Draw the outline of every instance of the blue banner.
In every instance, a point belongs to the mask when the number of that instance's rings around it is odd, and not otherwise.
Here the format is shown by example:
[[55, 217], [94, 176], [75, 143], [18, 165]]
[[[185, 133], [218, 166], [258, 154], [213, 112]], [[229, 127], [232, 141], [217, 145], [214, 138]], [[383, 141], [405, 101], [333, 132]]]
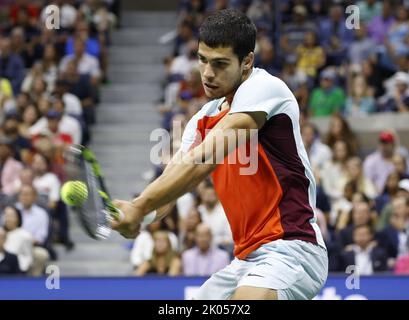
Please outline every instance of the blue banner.
[[[67, 278], [55, 279], [51, 278], [0, 278], [0, 300], [16, 299], [21, 300], [33, 299], [46, 300], [70, 300], [74, 299], [85, 300], [91, 299], [136, 300], [177, 300], [190, 299], [206, 278], [200, 277], [173, 277], [113, 278]], [[391, 276], [382, 276], [362, 277], [352, 280], [345, 276], [330, 276], [321, 292], [315, 299], [329, 300], [364, 299], [372, 300], [383, 299], [409, 299], [409, 277]]]

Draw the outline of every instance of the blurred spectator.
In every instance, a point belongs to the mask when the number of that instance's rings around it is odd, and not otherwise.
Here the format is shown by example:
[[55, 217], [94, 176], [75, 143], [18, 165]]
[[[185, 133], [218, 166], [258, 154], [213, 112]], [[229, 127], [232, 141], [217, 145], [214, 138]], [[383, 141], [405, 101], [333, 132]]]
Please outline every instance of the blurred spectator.
[[344, 10], [342, 6], [338, 4], [333, 4], [329, 10], [329, 17], [322, 19], [319, 23], [319, 27], [318, 32], [321, 45], [324, 47], [327, 54], [329, 65], [341, 65], [341, 64], [345, 58], [348, 45], [353, 41], [353, 31], [347, 28], [344, 16]]
[[370, 180], [363, 175], [362, 160], [358, 157], [353, 157], [347, 160], [346, 166], [348, 177], [348, 181], [354, 183], [356, 187], [354, 188], [357, 192], [362, 193], [368, 198], [372, 200], [378, 195], [376, 188]]
[[342, 247], [346, 247], [354, 242], [353, 235], [355, 227], [358, 227], [363, 225], [367, 225], [372, 227], [373, 218], [373, 214], [371, 213], [371, 209], [367, 201], [360, 201], [355, 203], [354, 202], [351, 214], [351, 223], [346, 227], [339, 232], [339, 240]]
[[47, 199], [47, 207], [52, 210], [54, 210], [57, 208], [57, 204], [60, 198], [60, 182], [55, 174], [49, 171], [50, 164], [49, 164], [47, 159], [41, 154], [38, 153], [34, 155], [32, 162], [32, 167], [34, 174], [33, 186], [35, 187], [39, 195], [44, 195]]
[[175, 40], [175, 45], [173, 53], [174, 56], [187, 55], [188, 55], [189, 51], [188, 43], [192, 40], [195, 40], [195, 27], [193, 23], [188, 19], [184, 19], [178, 26], [176, 39]]
[[[33, 76], [31, 86], [28, 90], [27, 92], [31, 101], [38, 101], [41, 99], [48, 99], [49, 95], [47, 91], [47, 85], [43, 78], [43, 77], [40, 64], [36, 64], [32, 71], [33, 74], [28, 76], [29, 77]], [[37, 67], [38, 69], [38, 73], [34, 71]]]
[[307, 123], [302, 126], [301, 131], [303, 141], [312, 167], [320, 170], [327, 161], [331, 160], [332, 156], [331, 149], [326, 145], [321, 142], [318, 131], [313, 124]]
[[79, 74], [89, 75], [93, 85], [98, 85], [101, 79], [101, 72], [98, 60], [94, 57], [89, 54], [85, 52], [85, 43], [83, 39], [77, 37], [74, 41], [74, 54], [67, 55], [61, 60], [59, 68], [61, 72], [67, 71], [68, 65], [69, 62], [74, 60], [77, 65], [77, 70]]
[[409, 112], [409, 74], [402, 72], [398, 72], [393, 78], [393, 89], [378, 100], [378, 111], [383, 112]]
[[345, 184], [342, 196], [338, 200], [333, 201], [330, 212], [329, 217], [329, 225], [334, 228], [338, 231], [344, 228], [348, 222], [350, 213], [353, 207], [353, 197], [357, 194], [356, 185], [352, 182], [354, 181], [350, 181]]
[[[21, 170], [19, 175], [19, 179], [15, 181], [13, 193], [13, 197], [14, 197], [20, 193], [22, 186], [27, 185], [33, 186], [34, 177], [34, 173], [33, 171], [30, 167], [26, 167]], [[47, 205], [47, 202], [45, 202], [45, 205]]]
[[113, 0], [105, 1], [98, 0], [92, 1], [85, 2], [81, 5], [80, 10], [85, 16], [86, 21], [90, 24], [93, 25], [100, 36], [105, 35], [103, 36], [108, 37], [110, 32], [116, 26], [117, 20], [116, 13], [109, 11], [109, 6], [111, 3], [111, 9], [113, 4], [119, 2], [118, 0]]
[[[130, 260], [133, 267], [137, 270], [142, 264], [142, 263], [151, 259], [154, 246], [154, 240], [152, 234], [162, 229], [162, 221], [156, 221], [151, 224], [147, 226], [147, 230], [142, 230], [139, 235], [135, 238], [130, 256]], [[167, 231], [171, 244], [173, 250], [177, 252], [178, 244], [178, 240], [175, 234], [171, 232]]]
[[384, 77], [382, 69], [379, 64], [373, 61], [367, 60], [362, 61], [362, 65], [357, 68], [357, 75], [363, 75], [369, 88], [368, 89], [374, 91], [375, 98], [381, 97], [384, 93], [383, 81]]
[[358, 152], [358, 143], [357, 138], [345, 118], [338, 114], [334, 114], [330, 119], [329, 128], [325, 141], [326, 144], [331, 148], [332, 148], [337, 140], [343, 140], [347, 145], [350, 154], [355, 156]]
[[22, 224], [22, 216], [21, 212], [16, 207], [9, 206], [4, 209], [3, 222], [3, 229], [7, 231], [6, 241], [3, 247], [10, 253], [17, 255], [19, 263], [19, 267], [22, 272], [27, 272], [31, 266], [33, 262], [33, 249], [32, 238], [29, 232], [21, 228]]
[[191, 210], [195, 205], [195, 197], [190, 191], [177, 199], [176, 204], [177, 209], [179, 217], [179, 222], [181, 222], [181, 223], [186, 219], [189, 214]]
[[5, 248], [4, 246], [6, 239], [6, 231], [2, 228], [0, 228], [0, 275], [6, 275], [18, 274], [22, 271], [20, 271], [18, 259], [16, 255], [8, 252]]
[[379, 240], [380, 238], [380, 244], [384, 247], [387, 252], [388, 257], [391, 258], [389, 262], [389, 267], [393, 267], [395, 263], [397, 257], [405, 255], [409, 253], [409, 239], [407, 233], [409, 226], [409, 199], [404, 197], [396, 197], [392, 202], [392, 214], [390, 218], [389, 223], [380, 233]]
[[169, 82], [176, 82], [181, 80], [185, 78], [194, 67], [197, 67], [198, 63], [197, 53], [198, 47], [198, 39], [191, 39], [187, 44], [187, 52], [184, 54], [176, 56], [170, 63], [168, 79], [166, 80]]
[[166, 275], [171, 276], [176, 276], [181, 274], [181, 261], [176, 252], [172, 248], [170, 240], [167, 231], [156, 231], [153, 235], [154, 244], [151, 258], [147, 261], [144, 261], [138, 268], [135, 273], [136, 276], [142, 276], [148, 274]]
[[69, 37], [66, 42], [66, 46], [65, 55], [74, 55], [75, 52], [74, 47], [75, 37], [82, 39], [85, 44], [85, 52], [88, 54], [93, 56], [98, 59], [100, 55], [100, 45], [97, 39], [94, 38], [89, 35], [89, 27], [86, 21], [79, 21], [75, 26], [75, 31], [74, 36]]
[[405, 255], [399, 257], [396, 262], [394, 272], [395, 275], [409, 275], [409, 255]]
[[349, 62], [353, 65], [360, 65], [363, 61], [368, 60], [373, 60], [374, 56], [376, 45], [372, 39], [368, 37], [366, 25], [361, 23], [360, 28], [355, 29], [355, 38], [349, 46], [348, 50], [348, 54]]
[[14, 150], [14, 156], [16, 160], [26, 162], [29, 153], [31, 148], [31, 144], [30, 140], [22, 136], [19, 132], [19, 127], [18, 116], [17, 114], [13, 114], [6, 117], [3, 123], [2, 130], [4, 134], [5, 138], [9, 140], [13, 146]]
[[11, 46], [9, 38], [0, 38], [0, 78], [5, 78], [9, 80], [12, 86], [13, 91], [14, 95], [18, 95], [20, 91], [20, 87], [22, 82], [24, 78], [25, 70], [24, 63], [20, 56], [16, 55], [11, 52]]
[[33, 241], [34, 245], [44, 245], [47, 239], [49, 227], [49, 220], [48, 213], [42, 208], [36, 205], [37, 197], [37, 191], [33, 186], [25, 185], [21, 187], [19, 195], [19, 201], [16, 206], [21, 212], [23, 217], [23, 222], [22, 227], [30, 233], [34, 237]]
[[65, 71], [62, 75], [60, 79], [67, 82], [69, 87], [68, 91], [76, 96], [80, 99], [82, 107], [84, 119], [87, 124], [91, 124], [95, 123], [95, 111], [96, 95], [94, 87], [92, 85], [90, 75], [84, 74], [80, 74], [77, 69], [77, 64], [73, 59], [67, 63], [67, 67]]
[[186, 276], [208, 276], [222, 269], [229, 264], [230, 260], [229, 254], [225, 251], [212, 246], [212, 234], [210, 228], [205, 224], [201, 223], [196, 227], [195, 240], [196, 246], [183, 252], [182, 256], [183, 274]]
[[391, 132], [387, 131], [382, 131], [379, 136], [379, 145], [378, 150], [367, 156], [364, 162], [364, 172], [365, 176], [369, 178], [373, 182], [377, 188], [378, 193], [382, 192], [385, 186], [386, 180], [390, 173], [394, 172], [394, 167], [392, 161], [394, 155], [396, 151], [395, 141], [395, 137]]
[[297, 68], [297, 55], [290, 55], [285, 58], [284, 66], [280, 77], [287, 85], [291, 90], [298, 101], [301, 112], [306, 112], [308, 105], [309, 93], [308, 82], [308, 78], [306, 74], [301, 70]]
[[19, 195], [19, 201], [15, 206], [21, 211], [23, 219], [22, 228], [30, 233], [33, 239], [33, 243], [34, 247], [33, 251], [34, 259], [30, 274], [36, 276], [40, 276], [44, 271], [45, 265], [49, 258], [49, 254], [46, 249], [49, 231], [49, 217], [47, 212], [42, 208], [36, 205], [37, 197], [37, 192], [33, 186], [25, 185], [21, 188]]
[[386, 181], [384, 190], [383, 191], [376, 199], [375, 206], [377, 213], [381, 213], [386, 205], [392, 201], [397, 195], [399, 186], [400, 177], [398, 172], [396, 171], [392, 171], [394, 172], [390, 173]]
[[407, 162], [405, 158], [401, 155], [399, 154], [395, 154], [392, 160], [396, 171], [398, 174], [400, 179], [409, 179], [409, 174]]
[[364, 76], [358, 75], [352, 79], [352, 81], [350, 89], [350, 93], [346, 99], [344, 115], [348, 116], [363, 116], [371, 113], [375, 111], [375, 102], [373, 89], [369, 87]]
[[0, 75], [0, 109], [6, 111], [11, 110], [13, 107], [13, 90], [11, 86], [11, 84], [9, 80]]
[[376, 0], [362, 0], [357, 3], [359, 9], [361, 21], [365, 23], [369, 21], [375, 17], [380, 15], [382, 11], [382, 3]]
[[12, 53], [13, 53], [21, 57], [26, 68], [31, 68], [34, 62], [34, 57], [31, 50], [29, 52], [27, 42], [24, 29], [21, 27], [14, 27], [11, 32], [10, 37], [10, 44]]
[[380, 230], [384, 229], [389, 223], [390, 220], [393, 212], [393, 208], [392, 201], [393, 200], [400, 197], [407, 198], [409, 197], [409, 179], [405, 179], [398, 182], [398, 189], [395, 196], [389, 203], [385, 204], [383, 209], [380, 213], [380, 216], [377, 223], [377, 229]]
[[0, 192], [6, 195], [11, 196], [13, 192], [15, 182], [19, 179], [19, 174], [23, 167], [21, 163], [13, 158], [13, 145], [12, 141], [4, 137], [0, 137], [0, 169], [1, 167], [0, 176]]
[[367, 25], [368, 29], [368, 33], [372, 40], [378, 45], [383, 45], [386, 38], [388, 31], [395, 21], [395, 18], [393, 12], [394, 7], [392, 3], [384, 0], [382, 3], [382, 13], [376, 15], [369, 21]]
[[180, 225], [179, 232], [179, 243], [180, 251], [182, 252], [188, 249], [191, 249], [195, 244], [195, 234], [197, 226], [202, 222], [200, 214], [196, 207], [192, 207], [184, 221], [184, 223]]
[[214, 189], [212, 184], [208, 183], [205, 186], [201, 195], [202, 204], [198, 206], [198, 211], [200, 212], [202, 221], [211, 228], [211, 230], [213, 237], [213, 244], [217, 246], [221, 246], [225, 248], [230, 252], [232, 250], [233, 242], [232, 236], [229, 224], [222, 206], [217, 197], [216, 191]]
[[280, 42], [280, 49], [283, 50], [283, 55], [292, 54], [297, 46], [302, 44], [305, 37], [305, 34], [309, 31], [316, 31], [316, 26], [310, 21], [308, 21], [308, 13], [306, 7], [302, 5], [297, 5], [293, 7], [292, 14], [292, 21], [284, 24], [282, 36]]
[[298, 56], [298, 63], [297, 65], [298, 69], [306, 73], [309, 77], [314, 78], [316, 77], [318, 71], [324, 66], [326, 62], [326, 58], [325, 53], [323, 49], [318, 42], [316, 33], [313, 31], [309, 31], [305, 33], [303, 43], [297, 47], [296, 52]]
[[70, 85], [68, 81], [63, 79], [57, 79], [54, 93], [57, 99], [62, 99], [65, 106], [64, 110], [67, 115], [75, 117], [77, 120], [82, 118], [82, 113], [83, 113], [82, 109], [81, 102], [77, 96], [69, 92]]
[[332, 159], [324, 164], [321, 171], [321, 179], [324, 191], [330, 198], [332, 202], [338, 199], [342, 196], [344, 191], [344, 187], [347, 181], [348, 177], [347, 178], [346, 164], [348, 160], [351, 156], [351, 154], [345, 141], [339, 139], [334, 145], [332, 151]]
[[32, 104], [30, 104], [25, 108], [23, 113], [22, 116], [22, 120], [19, 124], [18, 126], [18, 130], [22, 137], [26, 139], [30, 139], [31, 138], [30, 129], [40, 118], [40, 113], [36, 105]]
[[279, 57], [275, 56], [275, 53], [273, 45], [267, 37], [263, 37], [263, 38], [259, 40], [259, 49], [256, 55], [255, 54], [255, 59], [254, 66], [260, 68], [264, 69], [272, 75], [277, 76], [280, 72], [282, 68], [282, 61], [280, 61]]
[[[65, 114], [61, 110], [49, 109], [47, 113], [46, 117], [43, 117], [39, 120], [30, 128], [30, 132], [32, 136], [40, 135], [44, 135], [52, 137], [61, 144], [63, 142], [69, 144], [74, 143], [78, 144], [82, 142], [81, 129], [80, 125], [76, 119]], [[62, 105], [63, 103], [61, 100], [60, 102]]]
[[340, 111], [344, 108], [345, 100], [345, 95], [344, 90], [340, 87], [336, 86], [336, 73], [333, 69], [327, 68], [322, 71], [320, 75], [320, 87], [313, 90], [310, 97], [309, 106], [311, 115], [316, 117], [323, 116], [328, 116]]
[[375, 243], [374, 236], [372, 228], [368, 224], [363, 224], [354, 227], [353, 232], [353, 244], [346, 247], [342, 253], [342, 267], [340, 271], [345, 271], [348, 266], [356, 266], [356, 272], [360, 275], [371, 275], [376, 272], [387, 271], [387, 259], [385, 251]]
[[381, 57], [381, 63], [387, 68], [391, 69], [396, 70], [396, 67], [394, 61], [399, 55], [408, 53], [408, 46], [405, 42], [409, 33], [408, 9], [403, 5], [399, 5], [396, 11], [396, 19], [393, 24], [389, 27], [388, 32], [385, 43], [385, 47], [383, 53]]

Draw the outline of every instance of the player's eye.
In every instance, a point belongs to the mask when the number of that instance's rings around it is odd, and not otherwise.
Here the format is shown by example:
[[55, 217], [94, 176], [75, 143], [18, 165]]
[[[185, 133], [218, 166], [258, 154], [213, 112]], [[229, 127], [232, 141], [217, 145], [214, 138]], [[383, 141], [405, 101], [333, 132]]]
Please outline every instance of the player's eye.
[[228, 64], [224, 62], [215, 62], [214, 64], [213, 62], [213, 67], [218, 69], [222, 69], [227, 67]]
[[199, 62], [202, 63], [206, 63], [206, 59], [204, 57], [200, 57], [199, 55]]

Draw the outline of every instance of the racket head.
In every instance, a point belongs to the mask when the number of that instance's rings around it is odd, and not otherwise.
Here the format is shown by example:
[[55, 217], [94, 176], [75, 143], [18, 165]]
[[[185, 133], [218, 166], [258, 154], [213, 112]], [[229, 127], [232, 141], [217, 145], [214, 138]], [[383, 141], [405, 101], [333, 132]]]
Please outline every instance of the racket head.
[[76, 215], [82, 227], [91, 238], [98, 240], [102, 240], [108, 238], [111, 232], [110, 224], [111, 216], [109, 208], [107, 206], [107, 198], [109, 202], [109, 196], [103, 185], [98, 164], [95, 158], [90, 150], [80, 145], [72, 145], [64, 152], [66, 174], [69, 180], [81, 181], [87, 187], [88, 193], [88, 198], [79, 206], [68, 206], [70, 211]]

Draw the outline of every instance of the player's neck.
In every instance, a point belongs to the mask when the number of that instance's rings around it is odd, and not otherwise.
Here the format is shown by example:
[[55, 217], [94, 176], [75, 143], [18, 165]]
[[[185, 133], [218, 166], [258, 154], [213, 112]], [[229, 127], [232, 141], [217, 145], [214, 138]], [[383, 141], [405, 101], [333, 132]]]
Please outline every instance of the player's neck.
[[[243, 82], [247, 80], [250, 76], [253, 70], [253, 68], [252, 68], [248, 70], [243, 72], [241, 80], [239, 84], [235, 90], [225, 97], [228, 104], [230, 106], [233, 100], [235, 94], [237, 90]], [[223, 109], [220, 110], [223, 111]]]

